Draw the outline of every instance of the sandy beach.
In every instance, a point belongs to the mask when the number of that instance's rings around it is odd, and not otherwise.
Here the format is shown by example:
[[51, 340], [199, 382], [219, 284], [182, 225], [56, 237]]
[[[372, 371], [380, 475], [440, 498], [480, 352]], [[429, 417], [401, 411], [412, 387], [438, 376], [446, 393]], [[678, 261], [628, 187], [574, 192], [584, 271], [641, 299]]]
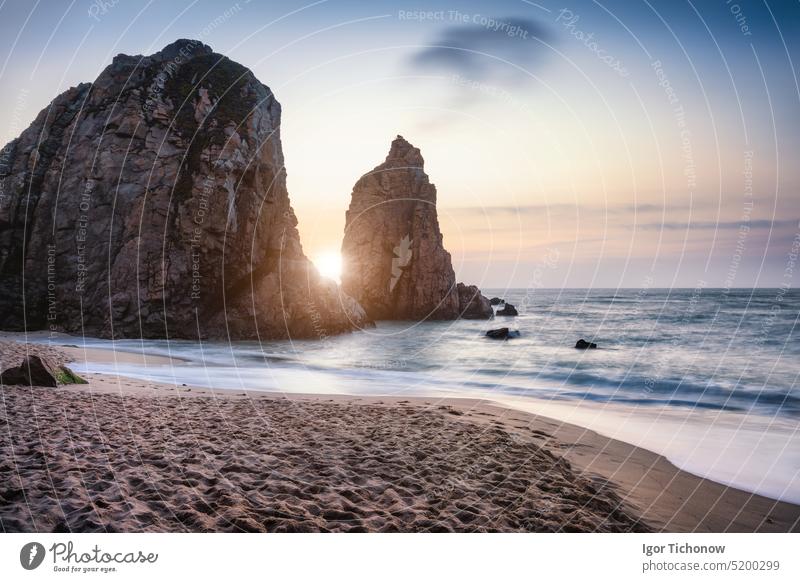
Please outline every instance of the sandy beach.
[[[221, 391], [140, 381], [97, 373], [86, 378], [90, 383], [52, 388], [3, 386], [0, 420], [0, 521], [5, 532], [176, 531], [345, 531], [469, 531], [614, 532], [647, 531], [800, 531], [800, 508], [705, 480], [680, 470], [659, 455], [575, 426], [481, 400], [292, 395]], [[145, 357], [108, 351], [35, 347], [65, 361]], [[25, 345], [3, 342], [4, 360]]]

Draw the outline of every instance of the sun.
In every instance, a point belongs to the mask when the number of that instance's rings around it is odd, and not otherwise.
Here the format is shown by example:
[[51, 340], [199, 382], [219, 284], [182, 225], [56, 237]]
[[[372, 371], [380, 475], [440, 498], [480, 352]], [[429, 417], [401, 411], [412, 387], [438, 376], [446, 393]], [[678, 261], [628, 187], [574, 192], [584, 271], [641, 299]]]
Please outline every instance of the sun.
[[326, 251], [316, 256], [313, 260], [314, 264], [321, 276], [331, 279], [341, 284], [342, 262], [341, 254], [337, 251]]

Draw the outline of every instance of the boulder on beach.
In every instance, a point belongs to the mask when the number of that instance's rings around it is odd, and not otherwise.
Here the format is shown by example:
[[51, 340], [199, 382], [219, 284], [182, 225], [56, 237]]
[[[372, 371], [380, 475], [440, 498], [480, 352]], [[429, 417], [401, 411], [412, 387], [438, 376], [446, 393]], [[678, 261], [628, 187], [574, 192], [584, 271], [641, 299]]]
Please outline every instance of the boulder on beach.
[[19, 385], [34, 386], [55, 387], [60, 384], [82, 384], [87, 383], [66, 366], [58, 365], [51, 361], [46, 356], [30, 355], [23, 360], [18, 366], [9, 368], [0, 374], [0, 385]]
[[596, 349], [598, 344], [594, 343], [588, 342], [583, 339], [579, 339], [576, 344], [575, 347], [577, 349]]
[[498, 297], [494, 297], [490, 299], [490, 303], [492, 306], [496, 306], [502, 304], [500, 303], [504, 303], [504, 300]]
[[505, 303], [504, 307], [497, 311], [496, 315], [501, 316], [517, 316], [518, 312], [514, 305], [509, 303]]

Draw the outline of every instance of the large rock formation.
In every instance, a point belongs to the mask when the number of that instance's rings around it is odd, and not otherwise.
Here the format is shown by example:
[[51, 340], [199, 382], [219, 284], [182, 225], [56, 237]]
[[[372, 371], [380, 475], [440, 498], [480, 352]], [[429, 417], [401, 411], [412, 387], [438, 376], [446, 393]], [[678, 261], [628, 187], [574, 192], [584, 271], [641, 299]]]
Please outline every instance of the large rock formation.
[[181, 40], [148, 57], [118, 55], [93, 84], [82, 84], [58, 96], [19, 137], [4, 148], [0, 157], [0, 326], [6, 329], [42, 329], [118, 337], [242, 338], [319, 337], [352, 329], [368, 321], [357, 303], [320, 277], [303, 254], [287, 190], [280, 136], [281, 108], [268, 87], [259, 82], [248, 69], [216, 53], [198, 41]]
[[362, 305], [370, 317], [376, 319], [403, 320], [474, 318], [488, 318], [492, 316], [492, 308], [476, 287], [457, 286], [450, 255], [444, 248], [436, 210], [436, 189], [424, 171], [424, 161], [419, 150], [399, 135], [393, 142], [385, 162], [360, 178], [354, 187], [346, 221], [342, 250], [343, 264], [342, 288]]

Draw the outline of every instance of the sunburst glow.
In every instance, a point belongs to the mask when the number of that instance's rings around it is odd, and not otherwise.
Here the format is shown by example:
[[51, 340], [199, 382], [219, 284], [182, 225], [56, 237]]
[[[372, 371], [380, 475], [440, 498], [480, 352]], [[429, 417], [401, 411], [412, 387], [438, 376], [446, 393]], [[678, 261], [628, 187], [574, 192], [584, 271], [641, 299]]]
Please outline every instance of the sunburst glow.
[[341, 282], [342, 262], [341, 254], [337, 251], [327, 251], [316, 256], [313, 261], [317, 269], [322, 276], [333, 280], [339, 283]]

